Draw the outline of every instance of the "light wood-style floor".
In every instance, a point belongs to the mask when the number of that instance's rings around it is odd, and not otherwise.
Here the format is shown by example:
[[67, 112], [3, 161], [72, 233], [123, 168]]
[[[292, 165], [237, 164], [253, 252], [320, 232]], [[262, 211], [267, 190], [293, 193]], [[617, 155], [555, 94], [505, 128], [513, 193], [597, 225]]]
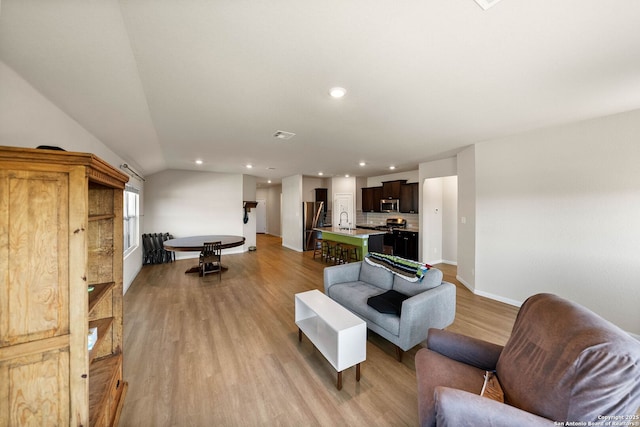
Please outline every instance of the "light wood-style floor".
[[[335, 388], [336, 372], [306, 338], [299, 344], [294, 319], [294, 294], [311, 289], [323, 290], [323, 263], [312, 259], [312, 252], [300, 253], [281, 247], [281, 238], [258, 234], [257, 252], [222, 256], [229, 269], [219, 282], [216, 274], [203, 278], [183, 272], [198, 259], [143, 267], [124, 298], [124, 374], [129, 386], [121, 418], [121, 426], [259, 426], [273, 425], [294, 426], [382, 426], [417, 425], [417, 404], [414, 356], [419, 347], [405, 353], [402, 363], [396, 362], [394, 346], [373, 333], [368, 332], [367, 359], [362, 365], [362, 378], [358, 384], [355, 380], [355, 367], [343, 373], [343, 389], [339, 391]], [[458, 285], [456, 321], [449, 329], [501, 344], [506, 343], [517, 312], [515, 307], [476, 296], [455, 280], [455, 267], [440, 264], [446, 280]]]

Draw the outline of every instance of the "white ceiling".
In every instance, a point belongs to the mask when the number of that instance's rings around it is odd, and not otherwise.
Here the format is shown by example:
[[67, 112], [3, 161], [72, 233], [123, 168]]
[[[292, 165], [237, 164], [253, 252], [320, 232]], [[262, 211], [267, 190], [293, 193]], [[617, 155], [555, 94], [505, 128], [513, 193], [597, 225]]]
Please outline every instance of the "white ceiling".
[[[400, 171], [417, 169], [418, 163], [447, 156], [468, 145], [533, 129], [596, 117], [640, 108], [640, 0], [560, 0], [542, 3], [523, 0], [503, 0], [486, 12], [472, 0], [408, 0], [401, 2], [370, 0], [280, 0], [262, 1], [222, 0], [2, 0], [0, 4], [0, 58], [44, 95], [131, 164], [147, 175], [169, 168], [256, 174], [259, 182], [299, 174], [376, 176], [389, 173], [390, 163]], [[338, 101], [327, 95], [332, 86], [346, 87], [347, 95]], [[277, 129], [297, 133], [293, 139], [284, 142], [271, 136]], [[196, 157], [204, 160], [202, 167], [194, 164]]]

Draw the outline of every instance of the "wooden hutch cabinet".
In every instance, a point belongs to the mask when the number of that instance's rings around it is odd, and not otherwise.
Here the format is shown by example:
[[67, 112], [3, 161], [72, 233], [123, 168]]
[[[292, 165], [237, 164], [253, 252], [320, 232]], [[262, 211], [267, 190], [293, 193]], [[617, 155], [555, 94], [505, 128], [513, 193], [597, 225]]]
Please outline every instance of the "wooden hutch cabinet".
[[[123, 188], [129, 177], [93, 155], [61, 151], [0, 147], [0, 426], [106, 426], [117, 425], [127, 386], [122, 377], [123, 221]], [[88, 330], [97, 327], [97, 341], [92, 350], [88, 351]]]

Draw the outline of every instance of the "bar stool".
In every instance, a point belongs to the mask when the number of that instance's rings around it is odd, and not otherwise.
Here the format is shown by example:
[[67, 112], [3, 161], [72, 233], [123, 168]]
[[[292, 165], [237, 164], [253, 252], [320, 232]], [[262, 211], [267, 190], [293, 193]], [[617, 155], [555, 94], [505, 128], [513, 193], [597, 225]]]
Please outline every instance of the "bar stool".
[[315, 259], [317, 254], [318, 255], [319, 255], [321, 259], [324, 259], [325, 255], [325, 246], [324, 242], [322, 238], [316, 238], [314, 242], [314, 246], [313, 259]]
[[333, 241], [326, 241], [327, 245], [325, 260], [325, 262], [330, 262], [330, 260], [333, 260], [334, 264], [338, 262], [340, 251], [340, 243]]
[[359, 261], [359, 256], [358, 247], [354, 245], [348, 244], [342, 244], [340, 252], [340, 259], [342, 263], [348, 263], [352, 261]]

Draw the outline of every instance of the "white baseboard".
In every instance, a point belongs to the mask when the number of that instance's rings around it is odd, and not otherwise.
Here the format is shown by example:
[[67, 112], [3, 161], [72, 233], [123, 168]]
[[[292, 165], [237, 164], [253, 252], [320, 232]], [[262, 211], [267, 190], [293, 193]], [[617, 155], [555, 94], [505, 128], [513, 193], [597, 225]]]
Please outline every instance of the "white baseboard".
[[299, 248], [295, 248], [288, 245], [284, 243], [283, 242], [282, 246], [291, 250], [298, 252], [304, 252]]
[[457, 261], [443, 260], [442, 259], [442, 263], [446, 264], [451, 265], [457, 266]]
[[518, 307], [522, 305], [523, 301], [519, 301], [507, 298], [497, 295], [482, 291], [477, 290], [473, 290], [474, 294], [491, 299], [511, 305]]
[[441, 259], [438, 260], [429, 260], [425, 262], [426, 264], [433, 265], [443, 263], [445, 262]]
[[475, 293], [474, 288], [475, 287], [471, 285], [464, 280], [461, 276], [457, 275], [456, 274], [456, 279], [461, 283], [468, 289], [473, 293]]

